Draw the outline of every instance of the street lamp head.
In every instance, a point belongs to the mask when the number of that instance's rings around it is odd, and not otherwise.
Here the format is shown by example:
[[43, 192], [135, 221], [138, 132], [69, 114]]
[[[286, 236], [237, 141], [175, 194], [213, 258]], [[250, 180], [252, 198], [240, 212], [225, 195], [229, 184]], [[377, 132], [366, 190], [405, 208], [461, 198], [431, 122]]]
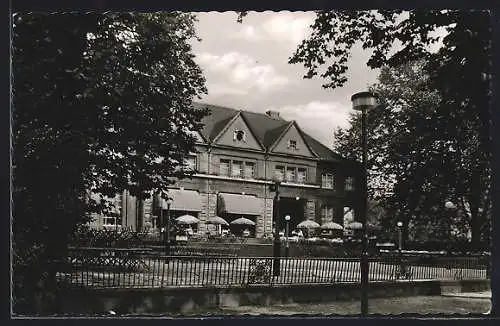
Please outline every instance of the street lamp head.
[[453, 209], [455, 208], [455, 204], [453, 202], [449, 201], [448, 200], [445, 204], [445, 208], [449, 209]]
[[298, 197], [294, 198], [298, 201], [299, 199], [300, 201], [300, 197], [296, 196]]
[[282, 178], [280, 176], [276, 175], [274, 175], [272, 179], [274, 183], [279, 184], [282, 182]]
[[403, 225], [404, 224], [400, 221], [398, 221], [397, 224], [398, 227], [402, 227]]
[[286, 221], [290, 221], [291, 218], [290, 215], [287, 215], [284, 217]]
[[377, 105], [377, 99], [375, 95], [373, 93], [364, 91], [366, 92], [360, 92], [353, 95], [352, 94], [351, 100], [353, 105], [353, 109], [357, 111], [360, 111], [365, 109], [369, 110]]

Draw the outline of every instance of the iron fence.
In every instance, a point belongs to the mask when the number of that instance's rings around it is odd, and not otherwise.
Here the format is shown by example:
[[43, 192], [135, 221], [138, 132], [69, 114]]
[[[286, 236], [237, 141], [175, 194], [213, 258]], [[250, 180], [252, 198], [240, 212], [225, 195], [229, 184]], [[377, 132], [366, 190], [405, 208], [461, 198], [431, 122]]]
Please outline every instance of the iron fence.
[[[360, 266], [359, 259], [353, 258], [281, 258], [280, 276], [272, 276], [273, 257], [195, 256], [165, 256], [152, 253], [144, 250], [88, 249], [71, 250], [66, 267], [58, 275], [70, 285], [97, 288], [155, 288], [178, 287], [237, 287], [261, 284], [273, 285], [300, 284], [323, 284], [360, 282]], [[395, 281], [403, 279], [410, 280], [487, 279], [487, 260], [476, 257], [435, 257], [431, 258], [417, 257], [371, 257], [369, 261], [369, 281]]]

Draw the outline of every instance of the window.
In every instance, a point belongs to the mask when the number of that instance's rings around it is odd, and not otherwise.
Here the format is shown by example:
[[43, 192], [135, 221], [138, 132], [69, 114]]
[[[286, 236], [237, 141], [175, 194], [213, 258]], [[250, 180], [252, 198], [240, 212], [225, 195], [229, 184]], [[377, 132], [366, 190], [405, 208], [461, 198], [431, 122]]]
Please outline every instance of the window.
[[322, 224], [333, 221], [333, 207], [329, 206], [324, 206], [321, 210], [321, 216]]
[[306, 181], [306, 169], [304, 168], [298, 168], [297, 171], [297, 183], [304, 184]]
[[110, 215], [102, 217], [102, 225], [104, 228], [109, 227], [115, 227], [120, 226], [121, 222], [121, 217], [117, 215], [113, 214]]
[[286, 182], [294, 182], [295, 180], [295, 168], [293, 167], [287, 167], [286, 172]]
[[306, 168], [298, 168], [294, 166], [276, 166], [275, 177], [282, 181], [290, 183], [294, 183], [305, 184], [306, 182]]
[[186, 170], [191, 171], [195, 171], [196, 169], [196, 158], [195, 156], [191, 156], [185, 159], [185, 163], [184, 165]]
[[245, 131], [241, 130], [235, 130], [233, 133], [233, 140], [236, 141], [241, 141], [245, 142], [246, 140], [246, 136]]
[[322, 188], [334, 189], [334, 178], [333, 174], [327, 173], [326, 174], [322, 174]]
[[284, 178], [285, 169], [284, 166], [276, 166], [274, 176], [279, 180], [283, 180]]
[[219, 175], [226, 176], [230, 176], [236, 178], [246, 178], [250, 179], [255, 178], [255, 162], [247, 162], [238, 160], [226, 159], [221, 159], [219, 166]]
[[115, 226], [116, 224], [116, 218], [114, 217], [105, 216], [104, 218], [103, 216], [103, 225], [106, 226]]
[[296, 150], [298, 148], [297, 145], [297, 141], [295, 140], [289, 140], [288, 143], [288, 148]]
[[242, 162], [240, 161], [233, 161], [232, 163], [232, 167], [231, 176], [234, 177], [241, 178], [242, 176]]
[[247, 162], [245, 164], [244, 177], [250, 179], [254, 178], [255, 169], [254, 164], [255, 163]]
[[346, 191], [350, 191], [354, 190], [354, 178], [352, 177], [347, 177], [345, 181], [345, 189]]
[[113, 197], [105, 197], [108, 199], [103, 199], [106, 203], [108, 209], [107, 210], [102, 217], [102, 226], [107, 227], [119, 225], [121, 224], [122, 199], [122, 194], [118, 194]]
[[229, 176], [229, 170], [230, 162], [229, 160], [225, 160], [221, 159], [220, 161], [219, 170], [219, 174], [223, 176]]
[[150, 223], [151, 221], [151, 228], [155, 229], [158, 228], [158, 217], [154, 216], [151, 216]]

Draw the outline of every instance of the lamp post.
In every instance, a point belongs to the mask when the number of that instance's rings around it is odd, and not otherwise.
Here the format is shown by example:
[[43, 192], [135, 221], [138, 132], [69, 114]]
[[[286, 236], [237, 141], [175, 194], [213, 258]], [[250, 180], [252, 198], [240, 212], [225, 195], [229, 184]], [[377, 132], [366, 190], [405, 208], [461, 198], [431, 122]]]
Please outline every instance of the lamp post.
[[166, 255], [170, 255], [170, 209], [172, 201], [169, 197], [166, 201], [167, 205], [166, 223], [165, 238], [165, 251]]
[[456, 207], [454, 203], [450, 201], [446, 201], [445, 203], [445, 207], [447, 211], [449, 216], [448, 227], [448, 235], [450, 238], [451, 240], [452, 234], [452, 224], [453, 212]]
[[402, 251], [402, 231], [403, 223], [400, 221], [397, 222], [398, 232], [398, 252], [400, 257], [401, 257]]
[[275, 195], [273, 201], [274, 230], [273, 251], [273, 255], [274, 259], [273, 264], [273, 276], [280, 276], [280, 264], [281, 246], [279, 232], [279, 205], [280, 199], [279, 192], [279, 188], [281, 181], [275, 178], [273, 183], [270, 187], [270, 190], [275, 192]]
[[285, 238], [285, 257], [289, 257], [289, 223], [291, 219], [290, 215], [286, 215], [285, 218], [286, 223]]
[[361, 92], [353, 95], [351, 99], [353, 105], [353, 109], [357, 111], [361, 111], [362, 116], [361, 133], [362, 159], [362, 178], [361, 182], [363, 198], [361, 207], [362, 215], [362, 252], [360, 261], [361, 283], [361, 314], [364, 315], [368, 314], [368, 275], [369, 271], [368, 254], [368, 244], [366, 223], [367, 221], [367, 195], [367, 143], [366, 139], [367, 135], [366, 116], [368, 110], [374, 108], [377, 104], [377, 100], [374, 94], [370, 92]]

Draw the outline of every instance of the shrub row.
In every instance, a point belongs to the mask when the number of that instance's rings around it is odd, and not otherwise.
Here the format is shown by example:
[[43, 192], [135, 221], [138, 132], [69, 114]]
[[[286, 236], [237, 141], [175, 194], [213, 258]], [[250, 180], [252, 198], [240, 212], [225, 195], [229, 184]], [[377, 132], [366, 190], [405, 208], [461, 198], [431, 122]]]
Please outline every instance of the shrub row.
[[[155, 246], [161, 245], [162, 242], [159, 233], [154, 233], [142, 231], [122, 230], [97, 230], [86, 227], [81, 227], [72, 235], [70, 245], [76, 247], [101, 247], [124, 248], [133, 248]], [[290, 255], [297, 257], [358, 257], [361, 253], [361, 244], [358, 242], [333, 243], [327, 240], [319, 240], [312, 242], [306, 241], [290, 242]], [[481, 246], [472, 247], [470, 243], [456, 243], [436, 242], [416, 243], [405, 243], [404, 250], [436, 252], [444, 252], [449, 255], [466, 255], [481, 254], [490, 250], [483, 245]], [[264, 241], [260, 244], [251, 244], [252, 241], [234, 237], [225, 237], [202, 240], [193, 238], [188, 241], [187, 246], [201, 247], [208, 252], [210, 247], [217, 247], [221, 245], [238, 247], [245, 246], [252, 247], [244, 252], [257, 256], [269, 255], [269, 248], [263, 248], [262, 244], [272, 245], [272, 240]], [[369, 242], [369, 252], [371, 255], [380, 254], [374, 242]]]

